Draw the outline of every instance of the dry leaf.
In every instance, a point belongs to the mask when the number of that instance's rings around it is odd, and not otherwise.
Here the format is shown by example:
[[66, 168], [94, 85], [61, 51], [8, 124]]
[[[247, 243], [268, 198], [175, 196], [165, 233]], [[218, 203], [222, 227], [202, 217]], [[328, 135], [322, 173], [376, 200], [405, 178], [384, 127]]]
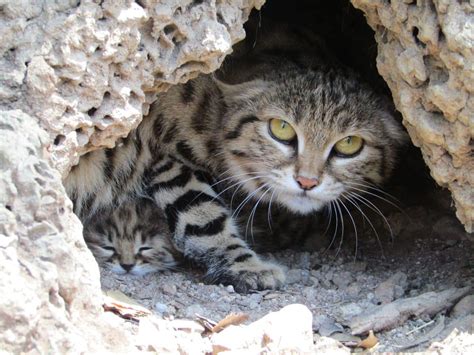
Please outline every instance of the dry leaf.
[[105, 292], [103, 307], [104, 311], [112, 312], [121, 317], [125, 319], [134, 321], [139, 323], [139, 318], [153, 314], [149, 310], [142, 306], [134, 300], [130, 298], [121, 292], [117, 290]]
[[230, 325], [238, 325], [242, 323], [247, 320], [249, 316], [243, 313], [231, 313], [224, 318], [215, 325], [211, 330], [214, 334], [215, 333], [222, 331], [222, 330]]
[[378, 339], [374, 334], [372, 330], [370, 330], [369, 333], [368, 337], [361, 341], [357, 344], [357, 347], [361, 347], [367, 349], [369, 349], [373, 347], [378, 343]]
[[212, 332], [212, 329], [216, 326], [217, 322], [205, 317], [198, 314], [195, 314], [196, 318], [197, 323], [198, 322], [206, 328], [206, 330]]

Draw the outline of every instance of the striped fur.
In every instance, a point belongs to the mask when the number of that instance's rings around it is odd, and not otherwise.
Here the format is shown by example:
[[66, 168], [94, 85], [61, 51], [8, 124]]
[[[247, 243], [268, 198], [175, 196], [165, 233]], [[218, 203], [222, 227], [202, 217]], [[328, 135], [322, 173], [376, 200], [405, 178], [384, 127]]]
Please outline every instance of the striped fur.
[[[76, 212], [85, 222], [104, 209], [110, 209], [142, 196], [148, 197], [165, 216], [174, 247], [187, 258], [204, 267], [208, 281], [234, 285], [239, 291], [278, 287], [284, 282], [284, 274], [278, 266], [264, 261], [243, 241], [242, 235], [254, 235], [254, 230], [266, 235], [272, 234], [265, 225], [253, 226], [253, 215], [263, 210], [266, 218], [270, 202], [291, 221], [291, 215], [310, 215], [354, 189], [353, 182], [380, 184], [391, 174], [396, 158], [396, 151], [404, 141], [404, 135], [384, 99], [375, 93], [348, 70], [340, 67], [306, 48], [305, 55], [285, 56], [284, 48], [277, 51], [270, 45], [250, 49], [246, 56], [239, 54], [230, 59], [216, 78], [208, 75], [171, 88], [168, 92], [160, 94], [150, 113], [135, 130], [112, 150], [95, 151], [84, 156], [66, 179], [67, 190], [74, 202]], [[296, 144], [286, 145], [274, 140], [268, 131], [268, 121], [273, 118], [285, 119], [297, 132]], [[362, 136], [365, 142], [360, 153], [350, 158], [341, 158], [333, 153], [333, 145], [340, 139], [350, 135]], [[312, 191], [303, 191], [295, 181], [294, 175], [316, 176], [322, 183]], [[241, 214], [246, 216], [245, 223], [239, 223]], [[320, 59], [307, 62], [308, 55]], [[281, 229], [274, 234], [285, 234]]]
[[150, 199], [136, 199], [122, 204], [114, 209], [103, 210], [95, 215], [84, 226], [84, 237], [87, 244], [100, 264], [116, 273], [122, 274], [128, 272], [135, 275], [142, 275], [155, 271], [172, 269], [176, 266], [179, 256], [172, 244], [171, 238], [165, 217]]

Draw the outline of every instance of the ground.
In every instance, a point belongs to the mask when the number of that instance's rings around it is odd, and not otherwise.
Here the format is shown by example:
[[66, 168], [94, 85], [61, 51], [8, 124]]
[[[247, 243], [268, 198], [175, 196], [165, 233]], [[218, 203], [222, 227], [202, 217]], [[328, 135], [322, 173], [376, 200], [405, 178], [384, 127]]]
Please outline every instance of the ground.
[[[200, 282], [201, 272], [185, 268], [174, 272], [165, 272], [138, 277], [112, 274], [106, 270], [101, 270], [103, 290], [119, 290], [154, 312], [158, 317], [168, 319], [195, 319], [196, 314], [218, 321], [230, 313], [242, 312], [249, 315], [248, 323], [290, 304], [299, 303], [307, 306], [313, 312], [313, 333], [339, 339], [346, 343], [355, 339], [350, 337], [355, 315], [373, 312], [379, 305], [418, 296], [431, 291], [439, 292], [448, 289], [474, 286], [474, 260], [472, 236], [466, 233], [447, 205], [445, 192], [432, 188], [430, 197], [422, 200], [409, 196], [401, 202], [401, 211], [395, 208], [380, 206], [390, 225], [390, 230], [383, 218], [369, 215], [379, 235], [381, 243], [376, 238], [371, 226], [361, 220], [355, 219], [358, 230], [357, 256], [355, 253], [354, 233], [350, 229], [351, 224], [346, 225], [345, 240], [339, 250], [339, 238], [328, 251], [319, 241], [310, 240], [304, 248], [316, 251], [288, 250], [265, 256], [276, 261], [287, 268], [287, 283], [280, 291], [270, 290], [243, 295], [236, 293], [231, 286], [215, 285], [206, 285]], [[376, 351], [427, 350], [435, 341], [443, 340], [453, 322], [471, 322], [468, 328], [472, 332], [472, 318], [459, 319], [474, 310], [471, 298], [465, 309], [453, 314], [451, 304], [443, 304], [440, 311], [430, 315], [418, 315], [416, 308], [408, 319], [392, 329], [376, 331], [379, 343]], [[416, 346], [407, 347], [421, 341], [427, 333], [431, 339]]]

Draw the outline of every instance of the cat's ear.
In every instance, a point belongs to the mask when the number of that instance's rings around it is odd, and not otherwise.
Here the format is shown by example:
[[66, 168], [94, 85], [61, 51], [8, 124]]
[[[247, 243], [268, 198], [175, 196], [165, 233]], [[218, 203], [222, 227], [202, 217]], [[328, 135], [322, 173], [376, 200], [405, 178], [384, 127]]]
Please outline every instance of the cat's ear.
[[247, 100], [260, 95], [266, 91], [269, 87], [269, 83], [261, 79], [257, 79], [237, 84], [231, 84], [225, 83], [217, 78], [216, 76], [213, 76], [213, 80], [221, 91], [226, 102], [230, 103], [243, 100]]

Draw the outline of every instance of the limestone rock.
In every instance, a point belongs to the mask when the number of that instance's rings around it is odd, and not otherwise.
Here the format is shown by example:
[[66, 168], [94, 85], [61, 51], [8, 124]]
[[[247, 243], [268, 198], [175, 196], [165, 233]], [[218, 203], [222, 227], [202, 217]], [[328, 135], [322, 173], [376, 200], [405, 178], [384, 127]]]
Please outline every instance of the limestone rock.
[[66, 197], [59, 173], [47, 162], [47, 153], [43, 148], [49, 137], [38, 125], [35, 119], [18, 110], [0, 112], [1, 159], [0, 186], [0, 268], [2, 275], [0, 279], [0, 348], [9, 353], [32, 352], [45, 353], [78, 353], [90, 350], [129, 351], [127, 336], [119, 329], [115, 330], [103, 317], [98, 268], [82, 237], [82, 229], [79, 221], [72, 211], [72, 204]]
[[156, 0], [131, 1], [47, 0], [43, 1], [0, 1], [0, 153], [0, 272], [0, 350], [12, 353], [39, 353], [134, 352], [134, 343], [121, 328], [110, 325], [110, 318], [103, 313], [97, 264], [83, 242], [81, 224], [72, 212], [71, 202], [66, 196], [61, 180], [82, 155], [97, 148], [114, 146], [116, 141], [138, 125], [158, 91], [163, 91], [170, 85], [185, 81], [203, 72], [208, 73], [218, 68], [234, 43], [244, 37], [243, 25], [253, 7], [261, 7], [263, 0], [224, 1]]
[[472, 138], [474, 134], [474, 7], [472, 2], [442, 0], [428, 1], [350, 0], [354, 6], [364, 11], [369, 25], [373, 28], [378, 46], [377, 69], [384, 78], [391, 90], [396, 107], [403, 114], [403, 122], [414, 144], [420, 147], [425, 161], [431, 170], [431, 175], [439, 185], [449, 188], [457, 209], [457, 215], [469, 233], [473, 231], [474, 215], [474, 197], [473, 193], [474, 177], [474, 161], [472, 157]]
[[408, 284], [407, 281], [407, 275], [402, 272], [397, 272], [384, 282], [380, 283], [374, 291], [376, 300], [382, 304], [387, 304], [398, 298], [400, 298], [404, 293]]
[[251, 324], [247, 326], [230, 326], [219, 333], [213, 335], [211, 341], [214, 351], [225, 351], [230, 350], [234, 352], [243, 351], [250, 353], [260, 353], [264, 348], [270, 353], [310, 353], [313, 348], [312, 321], [312, 315], [309, 309], [305, 306], [298, 304], [294, 304], [282, 308], [280, 311], [271, 313]]

